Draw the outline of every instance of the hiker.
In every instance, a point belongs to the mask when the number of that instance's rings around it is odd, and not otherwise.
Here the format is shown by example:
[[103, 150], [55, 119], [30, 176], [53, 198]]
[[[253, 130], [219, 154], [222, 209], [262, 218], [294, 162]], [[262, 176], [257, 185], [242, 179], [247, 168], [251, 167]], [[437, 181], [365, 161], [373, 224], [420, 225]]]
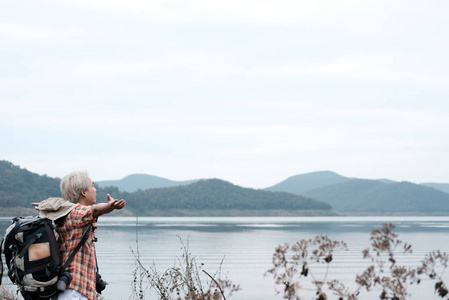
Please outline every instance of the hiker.
[[87, 172], [83, 171], [69, 173], [61, 179], [60, 188], [63, 198], [50, 198], [38, 203], [32, 203], [40, 212], [39, 216], [43, 218], [48, 218], [55, 221], [55, 229], [58, 235], [58, 240], [60, 247], [59, 251], [63, 262], [67, 261], [70, 254], [80, 242], [85, 232], [89, 229], [92, 223], [92, 230], [82, 246], [67, 269], [65, 274], [68, 274], [67, 289], [58, 295], [57, 300], [74, 299], [91, 300], [95, 300], [97, 295], [97, 288], [100, 293], [107, 283], [101, 280], [100, 274], [99, 276], [94, 243], [96, 240], [94, 233], [98, 217], [111, 212], [116, 209], [122, 209], [127, 204], [123, 199], [119, 200], [112, 198], [108, 193], [107, 198], [107, 203], [100, 203], [96, 204], [96, 189], [92, 181]]

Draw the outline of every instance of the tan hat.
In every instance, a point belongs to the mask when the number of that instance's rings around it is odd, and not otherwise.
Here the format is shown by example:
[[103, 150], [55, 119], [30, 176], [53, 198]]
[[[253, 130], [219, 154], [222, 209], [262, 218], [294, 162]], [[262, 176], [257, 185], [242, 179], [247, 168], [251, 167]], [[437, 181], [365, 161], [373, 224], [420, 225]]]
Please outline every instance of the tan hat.
[[77, 204], [72, 203], [61, 198], [52, 197], [42, 201], [37, 208], [40, 212], [39, 217], [43, 218], [47, 218], [53, 220], [55, 220], [68, 214], [71, 210], [77, 206]]

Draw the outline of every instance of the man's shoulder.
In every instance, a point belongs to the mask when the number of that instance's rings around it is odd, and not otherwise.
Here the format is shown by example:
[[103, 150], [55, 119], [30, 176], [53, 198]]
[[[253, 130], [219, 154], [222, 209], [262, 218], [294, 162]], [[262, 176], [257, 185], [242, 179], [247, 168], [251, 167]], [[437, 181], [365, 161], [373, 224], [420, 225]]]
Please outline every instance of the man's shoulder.
[[79, 203], [73, 208], [73, 210], [71, 211], [78, 210], [82, 210], [82, 211], [86, 210], [90, 210], [93, 208], [89, 205], [83, 205]]
[[78, 204], [77, 205], [70, 213], [70, 217], [75, 218], [81, 218], [94, 216], [92, 214], [92, 208], [93, 207], [84, 205]]

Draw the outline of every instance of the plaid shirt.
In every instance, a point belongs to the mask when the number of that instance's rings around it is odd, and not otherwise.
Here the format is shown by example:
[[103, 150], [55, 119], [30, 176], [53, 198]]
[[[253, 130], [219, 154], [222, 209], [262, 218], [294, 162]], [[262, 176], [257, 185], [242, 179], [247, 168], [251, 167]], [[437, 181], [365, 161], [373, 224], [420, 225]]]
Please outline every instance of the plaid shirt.
[[[84, 295], [90, 300], [96, 300], [96, 257], [94, 243], [95, 238], [94, 236], [95, 224], [93, 224], [93, 229], [85, 243], [78, 252], [69, 266], [66, 271], [72, 276], [72, 280], [67, 288], [75, 290]], [[60, 251], [62, 258], [62, 262], [65, 263], [72, 252], [81, 240], [89, 224], [95, 223], [98, 219], [93, 217], [91, 207], [79, 204], [66, 216], [64, 224], [60, 227], [56, 226], [60, 247]]]

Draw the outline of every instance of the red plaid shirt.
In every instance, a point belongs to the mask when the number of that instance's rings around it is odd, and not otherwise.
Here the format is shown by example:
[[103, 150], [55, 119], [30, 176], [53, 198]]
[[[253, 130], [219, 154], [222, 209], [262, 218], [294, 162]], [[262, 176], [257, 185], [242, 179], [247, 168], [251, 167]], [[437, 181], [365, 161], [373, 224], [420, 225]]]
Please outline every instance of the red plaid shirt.
[[[72, 280], [67, 288], [75, 290], [84, 295], [90, 300], [96, 299], [96, 259], [94, 243], [94, 229], [97, 227], [93, 224], [93, 229], [85, 243], [78, 252], [69, 266], [66, 271], [72, 276]], [[97, 219], [93, 217], [91, 207], [79, 204], [66, 216], [64, 224], [60, 227], [56, 226], [56, 230], [58, 234], [62, 263], [65, 263], [72, 252], [81, 240], [89, 224], [96, 223]]]

